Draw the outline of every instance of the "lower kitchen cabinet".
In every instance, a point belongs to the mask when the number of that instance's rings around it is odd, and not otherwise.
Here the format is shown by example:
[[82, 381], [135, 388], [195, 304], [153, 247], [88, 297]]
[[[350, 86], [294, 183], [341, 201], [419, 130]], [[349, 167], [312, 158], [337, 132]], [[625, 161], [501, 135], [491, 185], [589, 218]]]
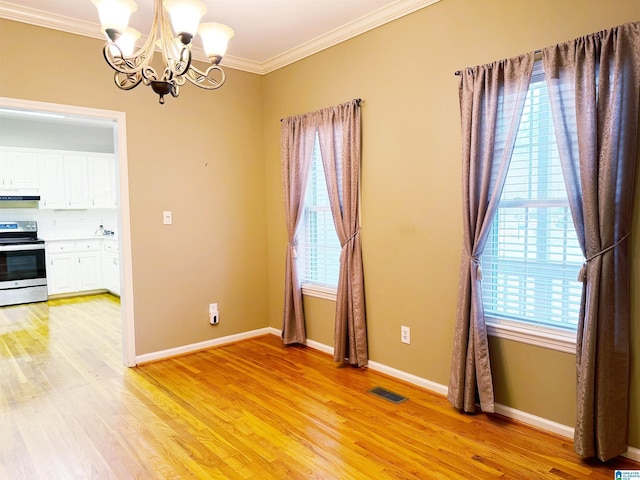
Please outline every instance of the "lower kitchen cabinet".
[[120, 295], [120, 280], [119, 257], [119, 252], [117, 240], [104, 240], [103, 243], [102, 262], [103, 270], [103, 287], [116, 295]]
[[48, 293], [50, 295], [77, 291], [77, 286], [74, 242], [56, 242], [47, 244], [47, 251], [46, 266]]
[[77, 262], [76, 264], [77, 290], [82, 291], [93, 290], [102, 288], [102, 269], [101, 246], [101, 240], [87, 240], [89, 241], [75, 242], [75, 250]]
[[[116, 245], [115, 252], [108, 252], [103, 250], [103, 239], [91, 239], [89, 240], [70, 240], [47, 242], [47, 257], [46, 262], [48, 291], [49, 295], [71, 293], [104, 289], [107, 289], [119, 295], [119, 275], [117, 245], [115, 240], [109, 241]], [[105, 269], [107, 256], [112, 265]]]

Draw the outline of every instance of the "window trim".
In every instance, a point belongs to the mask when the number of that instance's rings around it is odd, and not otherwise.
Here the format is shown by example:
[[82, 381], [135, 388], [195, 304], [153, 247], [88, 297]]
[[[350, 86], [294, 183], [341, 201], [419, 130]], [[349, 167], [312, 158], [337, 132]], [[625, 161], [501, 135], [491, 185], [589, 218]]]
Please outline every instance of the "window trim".
[[337, 287], [332, 287], [314, 284], [312, 283], [302, 283], [301, 288], [303, 295], [329, 300], [336, 301], [337, 297]]
[[487, 329], [487, 334], [494, 337], [516, 341], [522, 343], [541, 347], [570, 354], [576, 354], [577, 336], [577, 332], [568, 330], [544, 326], [511, 321], [496, 317], [486, 316], [485, 318]]

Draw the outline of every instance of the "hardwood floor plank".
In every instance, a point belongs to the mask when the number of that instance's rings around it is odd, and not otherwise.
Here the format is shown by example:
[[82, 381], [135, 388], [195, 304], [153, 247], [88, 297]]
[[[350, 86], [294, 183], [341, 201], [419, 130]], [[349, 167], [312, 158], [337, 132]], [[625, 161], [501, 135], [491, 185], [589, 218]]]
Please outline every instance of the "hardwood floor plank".
[[[324, 353], [305, 347], [283, 347], [279, 338], [269, 335], [129, 369], [122, 366], [119, 301], [108, 294], [0, 309], [0, 479], [232, 479], [255, 480], [309, 479], [515, 479], [612, 479], [615, 468], [640, 469], [640, 465], [620, 457], [606, 464], [578, 459], [568, 439], [542, 432], [497, 415], [463, 415], [453, 409], [443, 397], [368, 369], [340, 368]], [[405, 403], [394, 404], [366, 392], [377, 385], [409, 398]]]

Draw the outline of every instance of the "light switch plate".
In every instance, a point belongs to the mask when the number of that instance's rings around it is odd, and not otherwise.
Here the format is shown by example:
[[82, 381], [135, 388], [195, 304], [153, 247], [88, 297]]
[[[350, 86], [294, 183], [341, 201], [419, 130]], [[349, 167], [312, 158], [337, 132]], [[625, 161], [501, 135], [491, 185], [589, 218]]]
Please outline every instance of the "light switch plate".
[[401, 342], [406, 344], [410, 344], [411, 343], [410, 334], [410, 327], [406, 326], [401, 326]]
[[165, 225], [169, 225], [172, 224], [172, 212], [170, 211], [164, 211], [163, 214], [163, 222]]

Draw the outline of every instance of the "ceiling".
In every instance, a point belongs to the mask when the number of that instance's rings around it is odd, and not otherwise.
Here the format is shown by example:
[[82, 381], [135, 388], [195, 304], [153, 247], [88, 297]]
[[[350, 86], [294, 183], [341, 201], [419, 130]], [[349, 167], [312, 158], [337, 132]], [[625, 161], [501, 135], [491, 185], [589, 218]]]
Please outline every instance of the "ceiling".
[[[236, 31], [221, 65], [261, 74], [265, 74], [388, 22], [428, 6], [441, 0], [203, 0], [208, 10], [202, 21], [213, 21], [226, 24]], [[100, 32], [97, 10], [89, 0], [0, 0], [0, 17], [97, 38], [103, 38]], [[144, 34], [148, 33], [152, 22], [153, 0], [136, 0], [138, 8], [131, 18], [130, 25]], [[195, 58], [206, 59], [196, 42], [194, 49]]]

